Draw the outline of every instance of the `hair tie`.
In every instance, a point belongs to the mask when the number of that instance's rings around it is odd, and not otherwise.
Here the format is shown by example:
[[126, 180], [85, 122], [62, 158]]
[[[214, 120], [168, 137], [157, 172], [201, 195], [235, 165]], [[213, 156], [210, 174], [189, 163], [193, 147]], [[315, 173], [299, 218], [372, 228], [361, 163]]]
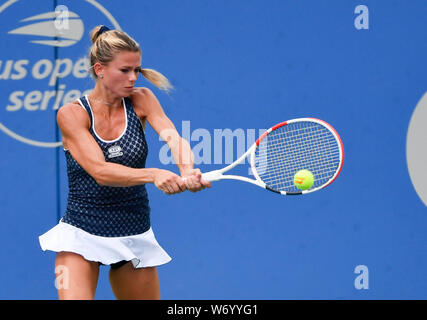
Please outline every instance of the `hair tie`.
[[107, 27], [103, 25], [102, 25], [100, 29], [97, 34], [97, 38], [98, 37], [103, 33], [107, 31], [112, 30]]

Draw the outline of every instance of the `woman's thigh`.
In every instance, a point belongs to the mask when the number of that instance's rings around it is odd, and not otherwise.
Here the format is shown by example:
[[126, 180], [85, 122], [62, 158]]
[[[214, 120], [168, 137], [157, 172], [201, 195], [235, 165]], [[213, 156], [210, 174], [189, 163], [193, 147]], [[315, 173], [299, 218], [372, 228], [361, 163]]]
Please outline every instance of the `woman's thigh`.
[[111, 269], [109, 275], [110, 282], [113, 292], [117, 299], [130, 300], [160, 300], [160, 289], [158, 276], [156, 267], [141, 268], [135, 269], [130, 261], [124, 265], [116, 269]]
[[74, 299], [83, 300], [87, 300], [94, 299], [97, 284], [99, 275], [99, 263], [85, 260], [82, 256], [71, 252], [59, 252], [56, 257], [55, 266], [56, 280], [55, 284], [58, 291], [58, 298], [61, 300], [70, 300]]

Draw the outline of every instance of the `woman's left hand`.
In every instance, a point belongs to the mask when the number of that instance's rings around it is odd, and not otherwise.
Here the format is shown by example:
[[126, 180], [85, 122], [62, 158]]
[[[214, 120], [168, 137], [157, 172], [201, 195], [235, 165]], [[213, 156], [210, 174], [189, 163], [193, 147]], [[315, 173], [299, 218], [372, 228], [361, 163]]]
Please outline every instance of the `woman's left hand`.
[[203, 180], [202, 179], [202, 174], [200, 170], [198, 169], [191, 169], [187, 171], [182, 175], [182, 176], [186, 185], [187, 190], [188, 190], [192, 192], [196, 192], [202, 190], [206, 188], [210, 188], [211, 186], [210, 182]]

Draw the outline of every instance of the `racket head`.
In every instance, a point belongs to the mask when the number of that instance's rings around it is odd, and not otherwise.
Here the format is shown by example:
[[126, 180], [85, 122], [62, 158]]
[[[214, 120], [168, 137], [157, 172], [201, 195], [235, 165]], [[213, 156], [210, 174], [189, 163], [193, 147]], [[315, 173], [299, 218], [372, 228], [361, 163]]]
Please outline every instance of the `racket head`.
[[[252, 151], [250, 157], [251, 168], [255, 178], [269, 190], [285, 195], [296, 195], [307, 194], [324, 188], [332, 183], [340, 175], [344, 160], [344, 150], [342, 141], [335, 129], [329, 124], [322, 120], [314, 118], [299, 118], [280, 123], [267, 130], [255, 143], [256, 147]], [[303, 169], [311, 171], [314, 176], [314, 183], [308, 190], [299, 190], [294, 183], [294, 177], [297, 172]]]

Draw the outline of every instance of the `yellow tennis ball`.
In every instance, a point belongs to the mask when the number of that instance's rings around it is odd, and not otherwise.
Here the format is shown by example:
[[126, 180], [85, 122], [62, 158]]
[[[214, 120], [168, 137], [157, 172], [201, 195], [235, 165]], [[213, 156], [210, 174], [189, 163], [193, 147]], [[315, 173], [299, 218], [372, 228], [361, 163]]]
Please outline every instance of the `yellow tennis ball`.
[[312, 186], [314, 182], [314, 177], [311, 171], [307, 170], [303, 169], [305, 170], [299, 170], [294, 176], [294, 184], [298, 189], [302, 190], [306, 190], [312, 187]]

